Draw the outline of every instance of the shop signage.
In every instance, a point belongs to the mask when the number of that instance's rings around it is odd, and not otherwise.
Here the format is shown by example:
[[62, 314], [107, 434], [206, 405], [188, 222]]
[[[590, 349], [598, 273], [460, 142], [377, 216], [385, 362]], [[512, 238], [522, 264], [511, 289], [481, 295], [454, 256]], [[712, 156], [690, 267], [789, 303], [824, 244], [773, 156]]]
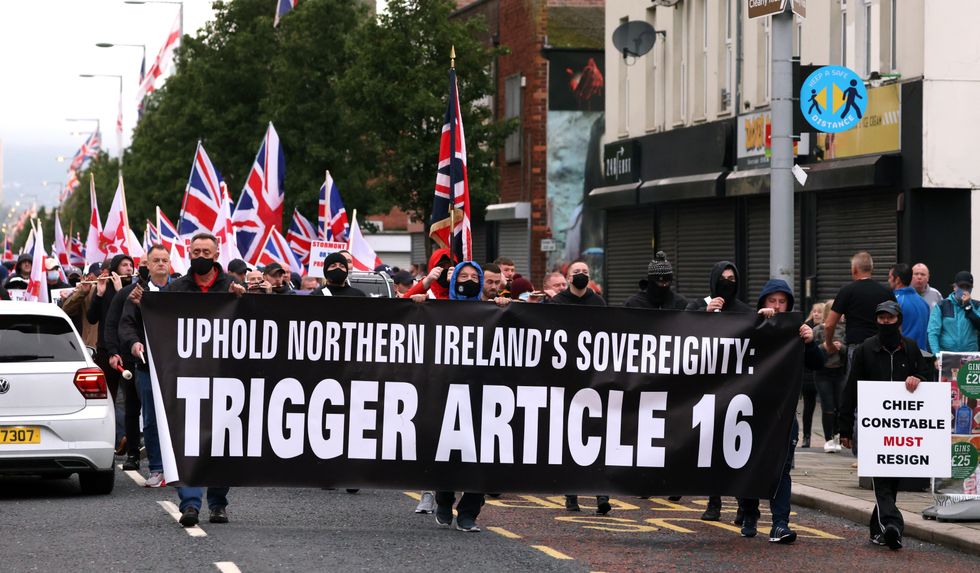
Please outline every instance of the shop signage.
[[[738, 116], [736, 140], [737, 144], [736, 160], [738, 168], [743, 169], [759, 168], [768, 166], [770, 162], [771, 148], [771, 125], [772, 121], [770, 110]], [[808, 155], [810, 147], [810, 133], [802, 133], [799, 141], [794, 141], [794, 155]]]
[[852, 129], [860, 122], [868, 106], [869, 97], [862, 78], [848, 68], [840, 66], [824, 66], [811, 73], [802, 84], [800, 92], [800, 105], [806, 121], [818, 131], [828, 133], [838, 133]]
[[817, 154], [824, 160], [901, 151], [900, 137], [901, 119], [900, 87], [897, 83], [868, 90], [868, 106], [860, 121], [853, 129], [840, 133], [821, 133], [816, 136]]
[[634, 140], [623, 141], [606, 144], [604, 150], [604, 170], [606, 185], [613, 185], [640, 181], [640, 155], [638, 142]]

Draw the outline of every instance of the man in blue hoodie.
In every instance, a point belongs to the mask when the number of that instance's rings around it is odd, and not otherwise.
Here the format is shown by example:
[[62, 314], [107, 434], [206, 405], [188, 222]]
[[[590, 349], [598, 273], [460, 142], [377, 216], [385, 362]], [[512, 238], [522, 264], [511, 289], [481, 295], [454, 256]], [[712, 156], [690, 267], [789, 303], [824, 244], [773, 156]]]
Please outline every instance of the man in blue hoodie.
[[954, 290], [950, 295], [932, 308], [928, 325], [928, 339], [930, 351], [934, 354], [944, 351], [949, 352], [974, 352], [978, 350], [978, 332], [980, 332], [980, 303], [972, 299], [973, 278], [971, 272], [961, 271], [955, 275], [953, 283]]

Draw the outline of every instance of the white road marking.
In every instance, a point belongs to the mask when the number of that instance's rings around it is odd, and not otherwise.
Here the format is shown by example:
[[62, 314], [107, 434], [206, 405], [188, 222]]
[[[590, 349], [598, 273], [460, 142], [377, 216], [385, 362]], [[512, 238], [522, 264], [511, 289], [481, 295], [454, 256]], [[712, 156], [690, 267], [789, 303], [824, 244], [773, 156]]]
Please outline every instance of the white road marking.
[[[140, 487], [145, 487], [145, 479], [138, 471], [134, 470], [124, 470], [124, 473], [129, 477]], [[122, 463], [117, 466], [120, 469], [122, 469]]]
[[229, 561], [223, 562], [215, 562], [214, 565], [223, 573], [241, 573], [241, 570], [234, 563]]
[[[157, 501], [158, 504], [173, 518], [179, 523], [181, 513], [178, 508], [173, 502], [167, 501]], [[203, 537], [207, 536], [206, 532], [198, 526], [186, 527], [183, 528], [186, 533], [192, 537]]]

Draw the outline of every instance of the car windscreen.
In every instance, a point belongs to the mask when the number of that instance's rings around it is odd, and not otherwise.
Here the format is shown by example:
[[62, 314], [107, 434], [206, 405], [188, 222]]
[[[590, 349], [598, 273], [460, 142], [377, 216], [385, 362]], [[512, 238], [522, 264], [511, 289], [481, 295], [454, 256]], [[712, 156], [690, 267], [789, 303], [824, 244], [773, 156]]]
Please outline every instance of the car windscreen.
[[53, 316], [14, 315], [0, 316], [0, 363], [23, 362], [55, 362], [84, 360], [85, 349], [81, 346], [70, 324], [64, 318]]

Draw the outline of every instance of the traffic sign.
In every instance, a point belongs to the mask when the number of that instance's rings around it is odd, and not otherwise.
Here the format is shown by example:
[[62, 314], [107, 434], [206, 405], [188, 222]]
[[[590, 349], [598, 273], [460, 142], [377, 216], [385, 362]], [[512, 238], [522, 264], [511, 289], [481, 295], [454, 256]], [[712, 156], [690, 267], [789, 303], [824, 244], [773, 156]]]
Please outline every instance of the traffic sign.
[[557, 245], [555, 240], [550, 238], [541, 239], [540, 248], [541, 252], [555, 252], [557, 249]]
[[858, 125], [866, 110], [868, 103], [868, 92], [861, 77], [848, 68], [839, 66], [824, 66], [811, 73], [803, 83], [800, 90], [800, 106], [806, 120], [819, 132], [836, 133], [846, 131]]
[[749, 19], [759, 18], [782, 12], [786, 9], [787, 0], [748, 0], [748, 15]]
[[801, 18], [804, 19], [806, 18], [806, 0], [792, 0], [791, 6], [793, 13], [794, 13]]

